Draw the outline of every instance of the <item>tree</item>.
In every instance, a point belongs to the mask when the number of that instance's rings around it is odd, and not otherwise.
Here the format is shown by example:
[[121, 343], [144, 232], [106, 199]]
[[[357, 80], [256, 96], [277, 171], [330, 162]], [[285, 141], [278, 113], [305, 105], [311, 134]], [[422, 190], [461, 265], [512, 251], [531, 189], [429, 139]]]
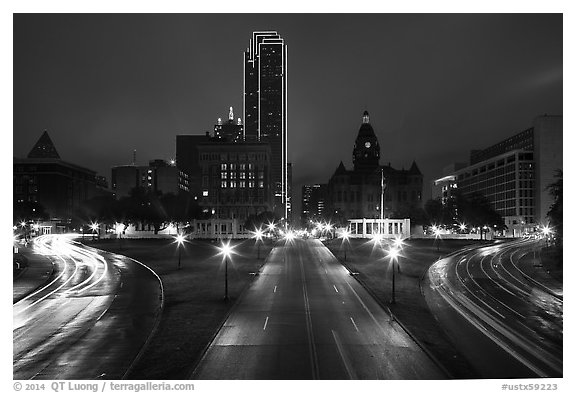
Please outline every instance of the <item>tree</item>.
[[563, 170], [557, 169], [555, 173], [556, 181], [547, 187], [550, 194], [554, 199], [554, 201], [547, 214], [549, 218], [555, 234], [556, 244], [561, 250], [563, 243]]
[[483, 228], [485, 226], [499, 230], [505, 229], [505, 225], [501, 215], [493, 209], [489, 199], [479, 193], [475, 193], [465, 196], [458, 193], [456, 196], [457, 216], [459, 221], [465, 223], [470, 226]]
[[424, 207], [424, 211], [426, 216], [426, 224], [441, 224], [444, 220], [444, 207], [440, 198], [431, 199], [426, 202]]

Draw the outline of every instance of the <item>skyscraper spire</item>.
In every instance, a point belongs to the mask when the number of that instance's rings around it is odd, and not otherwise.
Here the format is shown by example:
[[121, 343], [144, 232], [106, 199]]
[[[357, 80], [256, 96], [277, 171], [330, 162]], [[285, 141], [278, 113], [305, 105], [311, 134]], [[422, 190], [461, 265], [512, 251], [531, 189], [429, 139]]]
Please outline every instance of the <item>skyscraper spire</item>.
[[232, 121], [234, 120], [233, 108], [232, 105], [229, 109], [229, 120]]

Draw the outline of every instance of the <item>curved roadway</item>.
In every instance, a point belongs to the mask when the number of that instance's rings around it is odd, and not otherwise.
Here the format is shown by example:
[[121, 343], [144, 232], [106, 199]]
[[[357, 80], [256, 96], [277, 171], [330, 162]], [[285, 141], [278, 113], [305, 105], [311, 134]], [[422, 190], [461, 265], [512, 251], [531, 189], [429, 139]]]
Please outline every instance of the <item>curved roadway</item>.
[[563, 309], [563, 297], [562, 284], [530, 273], [539, 262], [537, 255], [540, 245], [534, 240], [521, 240], [463, 251], [439, 261], [429, 268], [430, 290], [429, 303], [433, 310], [455, 335], [465, 336], [466, 328], [457, 317], [448, 316], [441, 304], [433, 299], [436, 294], [462, 317], [486, 336], [518, 364], [513, 365], [509, 362], [501, 365], [494, 353], [485, 347], [469, 351], [471, 357], [481, 358], [484, 349], [493, 356], [481, 361], [501, 368], [504, 374], [508, 367], [509, 377], [562, 377]]
[[162, 289], [160, 280], [150, 270], [126, 257], [107, 253], [84, 246], [62, 235], [46, 235], [35, 239], [33, 251], [48, 257], [55, 267], [51, 279], [13, 305], [13, 379], [119, 379], [125, 375], [148, 339], [161, 309]]

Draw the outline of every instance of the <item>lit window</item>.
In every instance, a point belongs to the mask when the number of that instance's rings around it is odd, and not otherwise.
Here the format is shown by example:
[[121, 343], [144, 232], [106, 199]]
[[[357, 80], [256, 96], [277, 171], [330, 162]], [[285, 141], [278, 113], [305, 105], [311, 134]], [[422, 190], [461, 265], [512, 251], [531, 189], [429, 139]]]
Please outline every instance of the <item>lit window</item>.
[[203, 190], [203, 196], [206, 197], [208, 196], [208, 190]]
[[225, 188], [227, 187], [227, 183], [224, 179], [222, 182], [221, 180], [221, 188]]
[[246, 184], [245, 181], [240, 181], [240, 188], [245, 188]]
[[254, 188], [255, 186], [255, 182], [253, 181], [249, 181], [249, 188]]
[[223, 163], [225, 164], [221, 164], [221, 170], [223, 171], [227, 170], [227, 164]]
[[236, 181], [232, 180], [230, 183], [230, 188], [236, 188]]
[[221, 172], [221, 179], [227, 179], [227, 172]]
[[264, 183], [261, 179], [258, 183], [258, 187], [260, 188], [264, 188]]
[[240, 179], [245, 179], [245, 172], [240, 172]]
[[254, 179], [255, 177], [255, 176], [254, 172], [249, 172], [249, 179]]

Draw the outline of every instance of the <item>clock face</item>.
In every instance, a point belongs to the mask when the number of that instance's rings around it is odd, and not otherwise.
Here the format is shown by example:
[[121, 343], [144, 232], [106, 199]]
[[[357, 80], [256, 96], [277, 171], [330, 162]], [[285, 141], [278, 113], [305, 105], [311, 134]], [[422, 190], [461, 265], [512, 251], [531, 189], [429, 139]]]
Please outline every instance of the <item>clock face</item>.
[[365, 145], [366, 148], [370, 148], [371, 147], [371, 143], [370, 142], [366, 142]]

